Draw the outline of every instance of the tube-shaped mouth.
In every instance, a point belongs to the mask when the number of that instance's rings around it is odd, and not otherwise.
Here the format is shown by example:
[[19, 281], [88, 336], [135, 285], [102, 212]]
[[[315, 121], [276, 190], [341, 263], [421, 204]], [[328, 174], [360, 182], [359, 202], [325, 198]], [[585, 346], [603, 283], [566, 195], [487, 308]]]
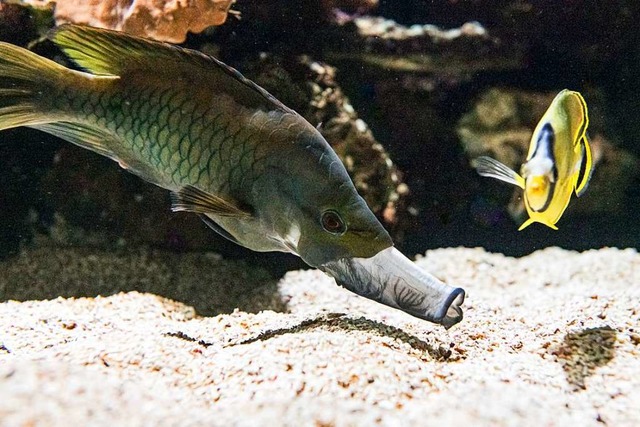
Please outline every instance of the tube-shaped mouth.
[[463, 316], [461, 306], [464, 300], [465, 294], [464, 290], [447, 285], [420, 268], [392, 246], [369, 258], [345, 258], [323, 264], [320, 269], [333, 276], [338, 284], [357, 294], [389, 306], [400, 309], [419, 318], [443, 325], [447, 329], [462, 320]]

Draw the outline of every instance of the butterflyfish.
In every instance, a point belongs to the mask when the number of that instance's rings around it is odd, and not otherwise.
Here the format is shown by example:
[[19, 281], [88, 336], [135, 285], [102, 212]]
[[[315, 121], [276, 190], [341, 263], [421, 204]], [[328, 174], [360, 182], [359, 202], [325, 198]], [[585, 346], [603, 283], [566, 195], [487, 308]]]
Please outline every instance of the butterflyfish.
[[557, 231], [556, 224], [564, 213], [574, 192], [579, 198], [586, 191], [593, 169], [592, 151], [586, 133], [589, 122], [586, 102], [580, 93], [565, 89], [556, 96], [537, 125], [532, 136], [527, 156], [519, 174], [502, 163], [490, 157], [482, 156], [474, 160], [475, 168], [480, 175], [497, 179], [517, 186], [523, 189], [524, 202], [529, 218], [519, 227], [520, 231], [535, 222], [541, 223]]

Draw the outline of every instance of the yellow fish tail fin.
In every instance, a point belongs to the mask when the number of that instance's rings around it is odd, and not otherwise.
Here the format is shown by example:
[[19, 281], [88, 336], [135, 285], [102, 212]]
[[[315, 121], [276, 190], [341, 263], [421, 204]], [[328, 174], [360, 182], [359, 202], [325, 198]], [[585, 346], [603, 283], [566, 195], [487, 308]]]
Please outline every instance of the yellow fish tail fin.
[[502, 163], [492, 158], [485, 156], [481, 156], [473, 160], [473, 164], [479, 175], [494, 178], [517, 186], [524, 189], [525, 185], [524, 179], [514, 171]]
[[552, 229], [557, 231], [558, 229], [559, 228], [555, 225], [550, 223], [544, 223], [544, 225], [545, 225]]
[[581, 147], [582, 153], [580, 167], [577, 173], [577, 177], [575, 187], [575, 192], [578, 197], [583, 195], [587, 188], [594, 168], [591, 147], [585, 135], [581, 141]]
[[521, 231], [527, 227], [535, 222], [540, 222], [545, 225], [554, 230], [558, 230], [557, 226], [551, 223], [547, 222], [537, 221], [531, 218], [529, 218], [519, 227], [518, 231]]
[[51, 97], [51, 90], [59, 80], [68, 74], [69, 70], [53, 61], [41, 57], [26, 49], [6, 43], [0, 43], [0, 130], [22, 126], [27, 126], [52, 121], [47, 118]]
[[527, 227], [535, 222], [532, 218], [528, 218], [519, 228], [518, 231], [521, 231]]

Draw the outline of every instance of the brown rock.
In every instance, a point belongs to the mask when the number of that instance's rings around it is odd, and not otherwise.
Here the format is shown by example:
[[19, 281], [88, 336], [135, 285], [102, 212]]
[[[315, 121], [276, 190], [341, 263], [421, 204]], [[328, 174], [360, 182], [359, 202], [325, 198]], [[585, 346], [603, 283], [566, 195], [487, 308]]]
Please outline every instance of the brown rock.
[[[167, 42], [180, 43], [184, 41], [188, 32], [199, 33], [209, 26], [220, 25], [224, 23], [231, 7], [235, 0], [114, 0], [55, 0], [55, 14], [56, 24], [69, 23], [84, 24], [96, 27], [120, 30], [134, 35], [147, 37]], [[41, 0], [25, 0], [24, 3], [36, 7], [45, 7], [52, 2]]]
[[354, 60], [385, 71], [420, 73], [430, 73], [451, 78], [470, 78], [473, 73], [481, 71], [518, 69], [522, 67], [523, 49], [519, 44], [506, 43], [488, 32], [479, 22], [467, 22], [457, 28], [443, 29], [431, 24], [421, 25], [403, 26], [390, 19], [369, 16], [359, 17], [346, 16], [338, 19], [339, 24], [346, 27], [341, 36], [345, 39], [329, 57], [342, 60]]

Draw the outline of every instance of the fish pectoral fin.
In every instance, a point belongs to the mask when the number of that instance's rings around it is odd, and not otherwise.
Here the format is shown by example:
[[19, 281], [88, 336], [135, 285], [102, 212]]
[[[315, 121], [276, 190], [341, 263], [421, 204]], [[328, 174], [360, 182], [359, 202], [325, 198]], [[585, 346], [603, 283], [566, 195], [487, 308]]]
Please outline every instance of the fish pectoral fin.
[[524, 179], [514, 171], [502, 163], [488, 156], [481, 156], [473, 160], [473, 167], [475, 168], [479, 175], [494, 178], [517, 186], [524, 189]]
[[582, 155], [575, 186], [575, 192], [578, 197], [582, 196], [585, 192], [587, 188], [593, 172], [594, 166], [593, 164], [592, 153], [589, 143], [585, 135], [581, 141], [581, 145]]
[[171, 200], [172, 204], [171, 208], [173, 212], [183, 211], [201, 214], [210, 214], [227, 217], [234, 217], [247, 219], [252, 216], [248, 210], [240, 207], [236, 203], [199, 189], [191, 185], [187, 185], [176, 192], [171, 192]]

